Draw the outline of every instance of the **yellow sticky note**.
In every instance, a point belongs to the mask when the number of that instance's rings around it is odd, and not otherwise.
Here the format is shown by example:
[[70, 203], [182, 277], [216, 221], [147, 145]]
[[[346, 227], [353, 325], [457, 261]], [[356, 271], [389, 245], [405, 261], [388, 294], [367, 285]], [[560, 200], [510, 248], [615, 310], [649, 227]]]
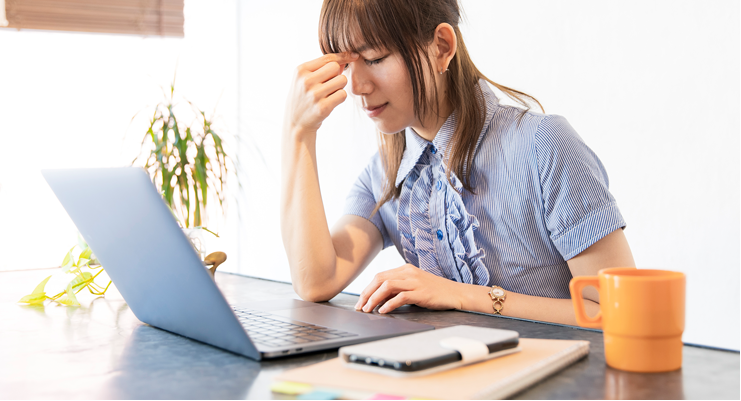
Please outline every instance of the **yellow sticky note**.
[[312, 390], [312, 386], [307, 384], [292, 382], [287, 382], [283, 381], [281, 382], [274, 382], [271, 386], [271, 391], [277, 393], [289, 395], [298, 395], [306, 393]]

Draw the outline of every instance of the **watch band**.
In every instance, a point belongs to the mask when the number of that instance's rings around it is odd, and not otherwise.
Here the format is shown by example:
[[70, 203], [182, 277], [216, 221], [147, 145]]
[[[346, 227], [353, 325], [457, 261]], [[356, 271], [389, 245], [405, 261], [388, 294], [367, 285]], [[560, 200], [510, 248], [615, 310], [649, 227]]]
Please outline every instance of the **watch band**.
[[504, 302], [506, 298], [506, 293], [503, 288], [495, 285], [490, 288], [489, 294], [492, 300], [492, 306], [495, 314], [501, 315], [501, 310], [502, 312], [504, 306]]

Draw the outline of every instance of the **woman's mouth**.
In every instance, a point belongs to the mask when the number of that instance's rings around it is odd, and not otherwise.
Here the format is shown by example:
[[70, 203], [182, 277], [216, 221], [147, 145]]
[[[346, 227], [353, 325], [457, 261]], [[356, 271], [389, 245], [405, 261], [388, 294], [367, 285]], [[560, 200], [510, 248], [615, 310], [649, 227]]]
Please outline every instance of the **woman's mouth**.
[[388, 103], [388, 102], [379, 105], [364, 107], [364, 109], [369, 117], [372, 118], [376, 117], [382, 113], [385, 109]]

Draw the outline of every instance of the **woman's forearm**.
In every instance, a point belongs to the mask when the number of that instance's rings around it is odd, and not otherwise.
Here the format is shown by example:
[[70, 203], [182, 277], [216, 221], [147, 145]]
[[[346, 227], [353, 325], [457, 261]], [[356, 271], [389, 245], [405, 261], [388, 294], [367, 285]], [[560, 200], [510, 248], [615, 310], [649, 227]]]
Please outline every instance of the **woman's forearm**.
[[312, 301], [320, 301], [330, 298], [336, 294], [333, 284], [336, 262], [336, 256], [320, 192], [315, 148], [316, 133], [297, 132], [288, 128], [283, 136], [282, 153], [281, 194], [281, 230], [284, 247], [288, 258], [294, 289], [302, 298]]
[[341, 290], [335, 277], [337, 258], [328, 225], [320, 192], [315, 148], [317, 132], [322, 123], [336, 107], [346, 99], [347, 95], [343, 88], [347, 85], [347, 78], [342, 73], [346, 64], [357, 59], [358, 55], [354, 53], [328, 54], [300, 65], [296, 68], [287, 102], [284, 118], [282, 145], [281, 200], [281, 232], [290, 267], [294, 289], [302, 298], [312, 301], [321, 301], [329, 299]]
[[[571, 325], [577, 325], [571, 299], [558, 299], [526, 295], [506, 290], [506, 298], [501, 314], [506, 316]], [[492, 302], [489, 293], [490, 287], [467, 284], [459, 284], [461, 297], [461, 305], [459, 309], [487, 313], [494, 313]], [[599, 304], [584, 298], [584, 303], [588, 316], [594, 316], [599, 310]]]

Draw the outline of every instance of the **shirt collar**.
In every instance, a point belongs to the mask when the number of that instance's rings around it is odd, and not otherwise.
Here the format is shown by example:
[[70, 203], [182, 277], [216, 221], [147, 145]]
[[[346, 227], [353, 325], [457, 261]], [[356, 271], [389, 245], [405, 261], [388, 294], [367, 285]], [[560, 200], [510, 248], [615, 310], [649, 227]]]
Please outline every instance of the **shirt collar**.
[[[398, 187], [410, 173], [415, 166], [425, 150], [431, 143], [421, 137], [410, 127], [405, 129], [406, 147], [396, 177], [395, 186]], [[451, 113], [434, 138], [432, 144], [437, 150], [440, 157], [447, 162], [448, 156], [446, 152], [455, 131], [456, 121], [455, 113]], [[485, 80], [481, 79], [479, 82], [485, 102], [486, 114], [483, 127], [474, 150], [476, 151], [484, 136], [487, 130], [495, 108], [499, 101]]]
[[429, 143], [428, 141], [416, 134], [416, 132], [410, 127], [405, 128], [405, 149], [397, 173], [395, 185], [397, 187], [400, 185], [413, 169], [425, 150]]

